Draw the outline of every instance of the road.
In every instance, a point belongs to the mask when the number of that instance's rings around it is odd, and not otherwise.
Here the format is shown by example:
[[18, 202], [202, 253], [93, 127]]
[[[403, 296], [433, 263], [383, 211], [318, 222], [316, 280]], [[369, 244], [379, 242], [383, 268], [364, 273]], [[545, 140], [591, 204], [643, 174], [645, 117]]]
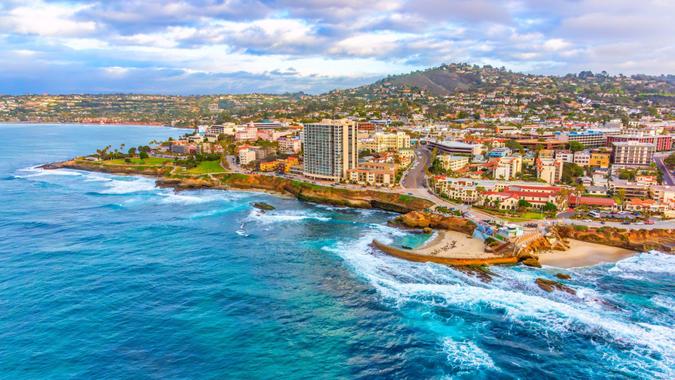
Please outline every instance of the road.
[[426, 183], [425, 170], [430, 165], [431, 153], [426, 148], [420, 147], [415, 150], [415, 154], [416, 156], [411, 168], [406, 172], [401, 181], [402, 187], [407, 189], [416, 188], [424, 188]]
[[426, 169], [430, 164], [431, 152], [424, 146], [417, 148], [415, 152], [416, 156], [411, 168], [406, 172], [401, 182], [401, 188], [402, 192], [421, 198], [426, 199], [439, 206], [457, 209], [464, 213], [466, 218], [478, 223], [483, 220], [491, 220], [500, 221], [499, 217], [489, 214], [473, 208], [469, 205], [462, 204], [451, 202], [437, 196], [432, 190], [427, 187], [426, 178]]
[[654, 155], [654, 160], [658, 168], [663, 175], [663, 184], [670, 186], [675, 185], [675, 178], [672, 171], [668, 169], [667, 165], [665, 164], [664, 159], [668, 156], [664, 155]]

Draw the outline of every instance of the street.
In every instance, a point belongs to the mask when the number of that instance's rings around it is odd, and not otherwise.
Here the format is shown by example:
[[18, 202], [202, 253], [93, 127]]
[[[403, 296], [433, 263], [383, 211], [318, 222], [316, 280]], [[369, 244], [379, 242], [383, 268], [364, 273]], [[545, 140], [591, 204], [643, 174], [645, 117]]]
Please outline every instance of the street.
[[675, 178], [671, 170], [670, 171], [664, 161], [667, 156], [665, 155], [654, 155], [653, 159], [656, 164], [658, 169], [660, 170], [663, 175], [663, 184], [670, 186], [675, 185]]

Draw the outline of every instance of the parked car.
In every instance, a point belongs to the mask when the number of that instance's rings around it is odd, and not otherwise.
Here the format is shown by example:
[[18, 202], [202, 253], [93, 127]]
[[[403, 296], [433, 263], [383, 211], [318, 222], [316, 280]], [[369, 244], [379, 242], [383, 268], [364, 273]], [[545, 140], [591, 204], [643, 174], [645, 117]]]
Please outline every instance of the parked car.
[[656, 223], [653, 220], [649, 219], [645, 221], [644, 224], [648, 225], [652, 225]]

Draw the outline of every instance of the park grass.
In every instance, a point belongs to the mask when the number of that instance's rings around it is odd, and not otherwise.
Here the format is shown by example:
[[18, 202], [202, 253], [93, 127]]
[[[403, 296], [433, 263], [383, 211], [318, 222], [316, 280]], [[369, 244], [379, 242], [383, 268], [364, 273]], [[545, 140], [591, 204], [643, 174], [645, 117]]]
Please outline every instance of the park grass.
[[130, 158], [130, 162], [125, 162], [125, 159], [117, 159], [107, 160], [102, 162], [103, 165], [128, 166], [136, 166], [140, 165], [147, 166], [161, 166], [168, 162], [172, 162], [172, 160], [168, 158], [154, 157], [149, 157], [145, 159], [141, 159], [137, 157], [133, 157], [135, 158]]
[[540, 220], [544, 219], [544, 214], [539, 212], [525, 212], [517, 216], [502, 216], [503, 219], [508, 221], [511, 222], [524, 222], [532, 220]]
[[212, 161], [202, 161], [195, 167], [188, 170], [187, 172], [191, 174], [200, 174], [217, 173], [221, 173], [225, 171], [220, 165], [220, 160], [214, 160]]

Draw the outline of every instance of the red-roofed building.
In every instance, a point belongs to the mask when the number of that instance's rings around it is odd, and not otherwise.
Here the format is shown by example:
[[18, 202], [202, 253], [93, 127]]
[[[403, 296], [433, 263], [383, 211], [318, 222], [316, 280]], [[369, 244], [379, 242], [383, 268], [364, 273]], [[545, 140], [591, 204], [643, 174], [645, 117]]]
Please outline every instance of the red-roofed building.
[[548, 203], [554, 204], [559, 210], [563, 208], [566, 200], [565, 198], [560, 196], [560, 188], [556, 187], [541, 187], [519, 186], [509, 186], [500, 191], [487, 191], [482, 193], [482, 203], [484, 206], [497, 208], [501, 210], [513, 210], [517, 209], [521, 200], [528, 202], [534, 208], [542, 209]]
[[589, 197], [569, 195], [568, 202], [569, 207], [574, 208], [578, 206], [587, 206], [589, 207], [600, 208], [614, 209], [618, 206], [615, 200], [611, 198]]

